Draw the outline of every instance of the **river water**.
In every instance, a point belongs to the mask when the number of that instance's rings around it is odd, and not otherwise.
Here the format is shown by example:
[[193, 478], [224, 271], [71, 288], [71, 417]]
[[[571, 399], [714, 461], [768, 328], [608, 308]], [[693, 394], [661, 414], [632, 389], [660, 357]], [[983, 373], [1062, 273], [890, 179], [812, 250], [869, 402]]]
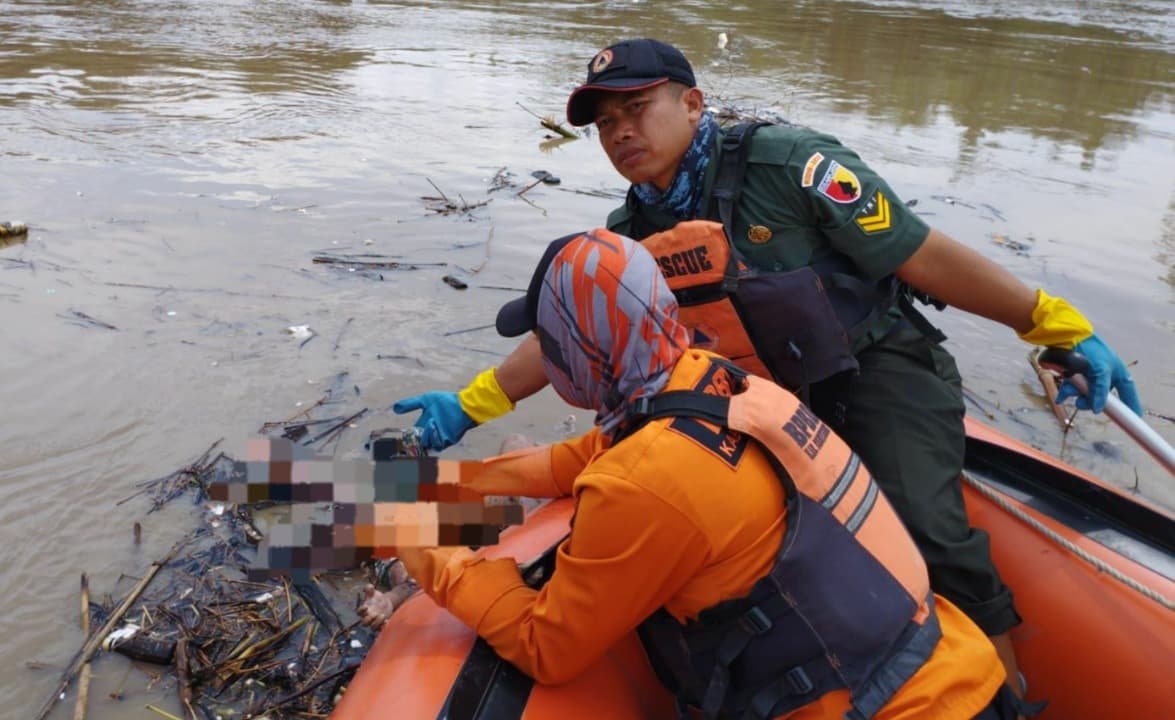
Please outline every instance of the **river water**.
[[[369, 430], [403, 423], [379, 411], [398, 398], [428, 388], [455, 388], [513, 347], [488, 329], [497, 307], [523, 287], [547, 240], [600, 223], [625, 189], [593, 139], [554, 143], [534, 115], [561, 117], [565, 99], [597, 48], [624, 36], [657, 36], [686, 50], [712, 103], [780, 115], [836, 135], [879, 171], [929, 222], [1083, 310], [1132, 368], [1155, 429], [1175, 442], [1175, 14], [1166, 0], [971, 3], [960, 0], [661, 2], [198, 0], [0, 0], [0, 221], [23, 220], [31, 229], [26, 242], [0, 248], [0, 579], [5, 611], [0, 617], [0, 717], [27, 717], [38, 708], [82, 640], [76, 617], [78, 576], [86, 571], [98, 596], [161, 556], [196, 519], [184, 501], [148, 515], [145, 499], [118, 504], [140, 481], [165, 475], [192, 461], [218, 438], [236, 456], [262, 423], [298, 413], [345, 372], [349, 411], [371, 410], [342, 441], [339, 452], [356, 451]], [[1084, 413], [1065, 444], [1026, 360], [1028, 348], [1006, 328], [952, 310], [934, 318], [952, 338], [976, 417], [1167, 507], [1175, 507], [1175, 485], [1115, 427]], [[145, 701], [179, 712], [171, 690], [113, 656], [96, 665], [90, 718], [152, 717]], [[449, 457], [482, 457], [514, 430], [548, 441], [592, 423], [546, 391], [509, 417], [472, 433]], [[312, 260], [325, 252], [394, 255], [418, 269], [352, 274]], [[563, 183], [526, 189], [538, 169], [554, 173]], [[298, 324], [317, 331], [309, 343], [285, 331]], [[463, 292], [441, 281], [448, 274], [468, 282]], [[462, 212], [438, 212], [441, 193]], [[135, 521], [143, 523], [142, 545], [131, 539]]]

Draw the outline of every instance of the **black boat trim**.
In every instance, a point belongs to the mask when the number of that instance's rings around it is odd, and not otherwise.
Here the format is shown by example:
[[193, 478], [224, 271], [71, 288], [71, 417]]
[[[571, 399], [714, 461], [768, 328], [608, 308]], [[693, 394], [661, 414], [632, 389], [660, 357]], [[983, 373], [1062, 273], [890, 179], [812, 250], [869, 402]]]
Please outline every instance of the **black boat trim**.
[[995, 443], [967, 437], [965, 469], [974, 477], [1111, 550], [1175, 582], [1175, 518], [1121, 494], [1087, 481], [1076, 474]]
[[[521, 718], [525, 709], [535, 681], [496, 654], [484, 639], [478, 637], [461, 668], [438, 716], [438, 720], [513, 720]], [[545, 584], [553, 569], [559, 541], [523, 569], [523, 578], [530, 587], [537, 588]]]

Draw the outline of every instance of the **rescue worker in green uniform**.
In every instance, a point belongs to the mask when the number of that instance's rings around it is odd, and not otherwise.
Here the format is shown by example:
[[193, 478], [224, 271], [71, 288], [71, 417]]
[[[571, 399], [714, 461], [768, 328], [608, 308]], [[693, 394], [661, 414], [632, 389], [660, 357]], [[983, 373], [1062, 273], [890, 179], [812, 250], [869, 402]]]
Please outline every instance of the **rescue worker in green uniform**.
[[[1066, 380], [1057, 401], [1076, 396], [1078, 407], [1101, 412], [1111, 388], [1139, 415], [1141, 405], [1123, 361], [1095, 335], [1089, 322], [1064, 300], [1026, 286], [1001, 267], [914, 216], [885, 181], [835, 138], [804, 128], [773, 125], [722, 130], [708, 111], [688, 60], [674, 47], [651, 39], [623, 41], [601, 51], [589, 62], [587, 81], [571, 94], [566, 112], [572, 125], [595, 124], [601, 144], [617, 171], [632, 183], [625, 204], [608, 216], [608, 229], [649, 243], [656, 237], [669, 248], [691, 225], [706, 220], [721, 223], [732, 246], [730, 275], [808, 273], [798, 284], [814, 293], [777, 292], [772, 305], [741, 296], [734, 278], [720, 287], [737, 304], [765, 371], [798, 394], [861, 456], [909, 529], [926, 560], [933, 589], [963, 610], [994, 642], [1014, 692], [1021, 691], [1009, 630], [1020, 622], [1010, 593], [992, 564], [987, 534], [968, 525], [960, 485], [965, 435], [961, 380], [953, 357], [939, 344], [943, 338], [909, 303], [914, 292], [1009, 326], [1030, 343], [1075, 349], [1090, 360], [1090, 394], [1084, 397]], [[503, 414], [546, 384], [538, 341], [531, 336], [497, 367], [485, 370], [460, 392], [429, 392], [395, 403], [395, 412], [424, 411], [416, 422], [427, 445], [437, 450], [455, 443], [469, 428]], [[822, 319], [813, 326], [835, 325], [833, 332], [763, 353], [764, 345], [803, 334], [793, 326], [778, 332], [777, 323], [810, 316]], [[729, 328], [703, 322], [694, 325], [694, 342], [705, 347], [713, 334], [730, 335]], [[689, 274], [691, 257], [661, 260], [662, 272]], [[711, 349], [738, 361], [719, 338]], [[675, 287], [684, 310], [693, 301]], [[818, 289], [831, 289], [823, 302]], [[815, 315], [807, 311], [826, 301]]]

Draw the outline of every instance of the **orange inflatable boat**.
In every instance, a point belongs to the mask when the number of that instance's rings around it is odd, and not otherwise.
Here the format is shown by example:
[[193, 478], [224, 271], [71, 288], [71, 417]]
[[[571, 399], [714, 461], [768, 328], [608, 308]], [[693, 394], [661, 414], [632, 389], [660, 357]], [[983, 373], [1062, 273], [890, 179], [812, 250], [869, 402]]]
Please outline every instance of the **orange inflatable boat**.
[[[1012, 632], [1019, 660], [1029, 683], [1029, 699], [1049, 701], [1042, 720], [1175, 719], [1175, 516], [975, 422], [969, 420], [965, 496], [972, 523], [990, 532], [996, 564], [1013, 592], [1024, 622]], [[335, 720], [378, 718], [484, 720], [675, 718], [672, 699], [656, 680], [634, 635], [623, 641], [580, 678], [558, 687], [539, 686], [497, 656], [465, 626], [421, 594], [408, 601], [385, 626], [331, 717]], [[522, 526], [507, 529], [499, 545], [482, 550], [493, 557], [511, 556], [526, 564], [528, 581], [538, 585], [551, 569], [552, 549], [567, 533], [572, 510], [570, 499], [539, 507]]]

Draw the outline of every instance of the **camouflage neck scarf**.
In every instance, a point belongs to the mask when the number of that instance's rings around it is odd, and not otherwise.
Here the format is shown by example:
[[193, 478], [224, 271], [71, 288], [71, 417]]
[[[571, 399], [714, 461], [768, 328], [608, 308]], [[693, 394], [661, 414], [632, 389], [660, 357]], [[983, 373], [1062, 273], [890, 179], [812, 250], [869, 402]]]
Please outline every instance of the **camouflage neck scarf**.
[[718, 123], [709, 112], [704, 112], [689, 148], [684, 155], [675, 175], [666, 191], [662, 192], [651, 182], [634, 185], [633, 189], [638, 199], [645, 205], [660, 208], [680, 220], [695, 219], [701, 210], [700, 205], [706, 171], [710, 163], [713, 140], [718, 128]]

